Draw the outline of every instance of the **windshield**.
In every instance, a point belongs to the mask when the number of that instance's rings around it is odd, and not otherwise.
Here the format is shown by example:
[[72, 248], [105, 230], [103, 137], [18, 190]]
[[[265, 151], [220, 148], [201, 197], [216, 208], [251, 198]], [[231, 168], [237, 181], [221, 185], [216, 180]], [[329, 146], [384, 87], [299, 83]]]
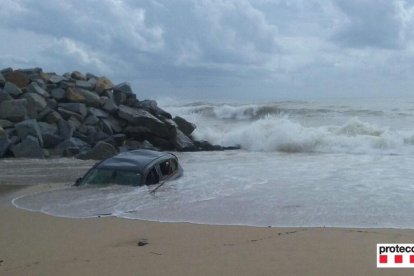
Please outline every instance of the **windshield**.
[[99, 169], [95, 168], [90, 171], [81, 181], [81, 185], [91, 184], [92, 185], [105, 185], [109, 184], [126, 185], [136, 186], [141, 185], [141, 175], [133, 171], [118, 170], [112, 169]]

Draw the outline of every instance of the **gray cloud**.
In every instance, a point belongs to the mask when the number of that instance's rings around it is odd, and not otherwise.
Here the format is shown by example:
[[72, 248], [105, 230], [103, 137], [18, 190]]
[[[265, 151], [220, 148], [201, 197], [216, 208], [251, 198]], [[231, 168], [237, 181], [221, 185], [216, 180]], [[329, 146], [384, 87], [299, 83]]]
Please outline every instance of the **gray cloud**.
[[[413, 29], [414, 10], [412, 1], [336, 0], [287, 0], [179, 0], [175, 1], [159, 0], [71, 0], [65, 1], [3, 0], [0, 12], [0, 34], [4, 43], [0, 43], [0, 65], [18, 67], [40, 66], [49, 71], [64, 72], [74, 70], [87, 71], [109, 76], [116, 81], [129, 81], [133, 83], [138, 94], [144, 97], [155, 97], [163, 95], [192, 98], [266, 98], [358, 95], [362, 93], [374, 95], [378, 93], [386, 94], [391, 92], [377, 90], [383, 84], [394, 84], [393, 93], [406, 94], [412, 82], [414, 50]], [[357, 87], [364, 87], [364, 91], [359, 91]]]

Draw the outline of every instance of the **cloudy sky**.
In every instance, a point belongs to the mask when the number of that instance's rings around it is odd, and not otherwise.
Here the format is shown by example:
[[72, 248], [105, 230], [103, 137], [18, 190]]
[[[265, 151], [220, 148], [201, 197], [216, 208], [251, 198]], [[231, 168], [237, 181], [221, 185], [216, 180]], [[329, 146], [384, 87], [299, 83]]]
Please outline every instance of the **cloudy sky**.
[[191, 99], [283, 99], [391, 96], [414, 96], [414, 1], [406, 0], [173, 0], [1, 0], [0, 19], [0, 66], [18, 68], [41, 67], [46, 71], [61, 73], [76, 70], [107, 76], [116, 82], [129, 81], [140, 98], [155, 98], [163, 96]]

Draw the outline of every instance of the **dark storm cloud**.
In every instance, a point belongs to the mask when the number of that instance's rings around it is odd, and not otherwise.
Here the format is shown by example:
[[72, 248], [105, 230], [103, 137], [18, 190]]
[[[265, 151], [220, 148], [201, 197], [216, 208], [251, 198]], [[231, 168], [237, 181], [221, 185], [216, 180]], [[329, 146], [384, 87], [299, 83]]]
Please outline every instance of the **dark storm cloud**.
[[[273, 0], [179, 0], [175, 1], [159, 0], [71, 0], [65, 1], [3, 0], [0, 12], [0, 35], [5, 43], [0, 44], [0, 65], [18, 67], [40, 66], [49, 71], [64, 72], [74, 70], [88, 71], [109, 76], [116, 81], [131, 81], [135, 86], [138, 94], [150, 97], [165, 95], [190, 98], [209, 97], [244, 98], [265, 98], [338, 95], [355, 92], [349, 89], [363, 85], [365, 93], [376, 94], [382, 82], [395, 83], [395, 91], [405, 92], [412, 84], [414, 50], [413, 31], [413, 6], [411, 1], [373, 1]], [[369, 82], [377, 82], [369, 93]]]

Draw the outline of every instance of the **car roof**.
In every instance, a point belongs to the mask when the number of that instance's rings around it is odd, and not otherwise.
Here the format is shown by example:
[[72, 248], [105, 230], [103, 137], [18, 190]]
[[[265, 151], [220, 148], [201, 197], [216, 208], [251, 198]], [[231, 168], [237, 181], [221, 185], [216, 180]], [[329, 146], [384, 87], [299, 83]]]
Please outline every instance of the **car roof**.
[[150, 150], [146, 150], [140, 149], [142, 150], [137, 150], [125, 152], [112, 157], [105, 160], [98, 164], [96, 167], [97, 168], [118, 169], [133, 170], [142, 174], [146, 168], [151, 164], [157, 160], [162, 159], [167, 159], [176, 157], [172, 153], [161, 152]]

